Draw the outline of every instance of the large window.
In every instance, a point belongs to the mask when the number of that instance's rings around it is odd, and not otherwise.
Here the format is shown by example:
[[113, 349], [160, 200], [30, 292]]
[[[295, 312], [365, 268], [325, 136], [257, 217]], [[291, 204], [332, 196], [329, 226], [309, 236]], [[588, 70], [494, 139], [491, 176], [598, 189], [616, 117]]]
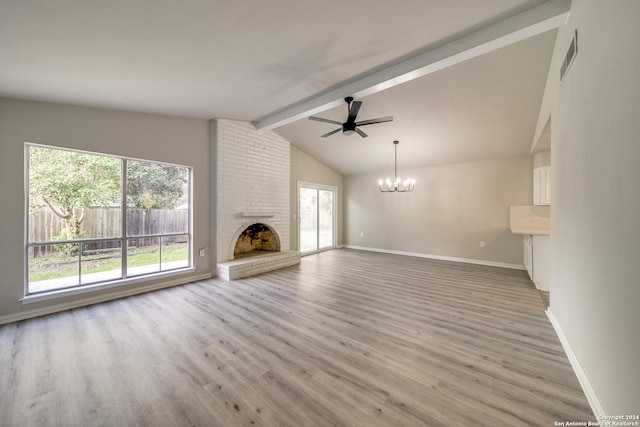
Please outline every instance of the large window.
[[27, 295], [62, 289], [116, 281], [132, 277], [191, 267], [190, 199], [191, 171], [189, 167], [136, 160], [27, 144], [28, 173], [27, 262]]

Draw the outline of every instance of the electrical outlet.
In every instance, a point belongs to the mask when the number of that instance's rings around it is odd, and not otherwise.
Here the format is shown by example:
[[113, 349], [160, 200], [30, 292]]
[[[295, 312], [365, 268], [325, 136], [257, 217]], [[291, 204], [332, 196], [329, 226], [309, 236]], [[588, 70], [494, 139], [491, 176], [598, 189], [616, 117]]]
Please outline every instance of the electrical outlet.
[[485, 246], [485, 241], [480, 241], [480, 247], [484, 248]]
[[206, 250], [207, 249], [203, 248], [199, 250], [199, 255], [200, 257], [204, 257], [206, 252]]

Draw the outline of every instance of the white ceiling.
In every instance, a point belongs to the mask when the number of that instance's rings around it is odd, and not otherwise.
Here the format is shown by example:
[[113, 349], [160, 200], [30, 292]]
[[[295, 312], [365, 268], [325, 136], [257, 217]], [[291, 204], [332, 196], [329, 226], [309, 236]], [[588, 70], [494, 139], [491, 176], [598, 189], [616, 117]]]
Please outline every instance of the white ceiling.
[[[302, 0], [142, 0], [132, 1], [62, 0], [0, 1], [0, 96], [202, 118], [226, 118], [255, 121], [403, 60], [441, 46], [545, 2], [538, 0], [408, 0], [401, 3], [365, 0], [311, 2]], [[274, 129], [296, 146], [345, 175], [385, 171], [391, 166], [394, 138], [401, 141], [397, 157], [401, 168], [529, 154], [556, 31], [550, 31], [364, 98], [358, 120], [393, 115], [395, 122], [363, 127], [369, 138], [337, 134], [324, 140], [318, 136], [333, 129], [332, 125], [303, 119]], [[347, 108], [343, 105], [314, 115], [344, 121]]]

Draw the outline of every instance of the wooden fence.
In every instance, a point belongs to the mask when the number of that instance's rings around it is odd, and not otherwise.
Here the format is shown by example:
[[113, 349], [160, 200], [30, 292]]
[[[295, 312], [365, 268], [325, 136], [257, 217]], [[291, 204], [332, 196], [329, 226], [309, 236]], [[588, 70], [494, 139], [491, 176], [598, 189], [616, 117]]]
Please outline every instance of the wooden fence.
[[[184, 209], [173, 210], [163, 209], [127, 209], [127, 236], [137, 236], [178, 233], [188, 233], [188, 210]], [[90, 208], [85, 210], [85, 216], [81, 226], [81, 237], [97, 239], [108, 238], [117, 238], [121, 236], [121, 208]], [[54, 214], [49, 208], [42, 208], [35, 214], [29, 216], [29, 242], [34, 243], [58, 240], [61, 232], [65, 227], [65, 222]], [[119, 247], [119, 241], [88, 242], [85, 249], [95, 250]], [[157, 238], [136, 238], [135, 246], [144, 246], [158, 244]], [[48, 254], [57, 250], [51, 246], [42, 246], [31, 252], [33, 256]]]

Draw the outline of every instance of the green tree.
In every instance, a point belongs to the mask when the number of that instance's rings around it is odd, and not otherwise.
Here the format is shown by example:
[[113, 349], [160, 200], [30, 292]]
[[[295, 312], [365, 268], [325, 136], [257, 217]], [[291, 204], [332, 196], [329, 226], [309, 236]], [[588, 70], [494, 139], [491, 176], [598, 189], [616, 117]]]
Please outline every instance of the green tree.
[[[60, 240], [73, 240], [84, 237], [81, 228], [87, 208], [120, 205], [122, 196], [121, 184], [123, 160], [117, 158], [42, 147], [30, 146], [29, 177], [30, 209], [33, 214], [42, 207], [47, 207], [58, 217], [64, 221], [64, 228], [56, 238]], [[127, 164], [127, 204], [128, 208], [149, 209], [173, 209], [177, 205], [188, 201], [189, 168], [129, 160]], [[60, 245], [58, 249], [68, 254], [77, 246], [73, 244]]]
[[64, 220], [65, 227], [59, 238], [69, 240], [81, 237], [80, 228], [85, 216], [85, 209], [94, 206], [105, 206], [120, 202], [120, 187], [121, 163], [119, 159], [76, 152], [30, 146], [29, 179], [30, 209], [34, 210], [45, 206], [51, 209], [55, 215]]
[[183, 167], [158, 164], [150, 162], [127, 161], [127, 206], [145, 209], [174, 209], [176, 205], [187, 201], [187, 194], [186, 190], [188, 183], [188, 169]]

